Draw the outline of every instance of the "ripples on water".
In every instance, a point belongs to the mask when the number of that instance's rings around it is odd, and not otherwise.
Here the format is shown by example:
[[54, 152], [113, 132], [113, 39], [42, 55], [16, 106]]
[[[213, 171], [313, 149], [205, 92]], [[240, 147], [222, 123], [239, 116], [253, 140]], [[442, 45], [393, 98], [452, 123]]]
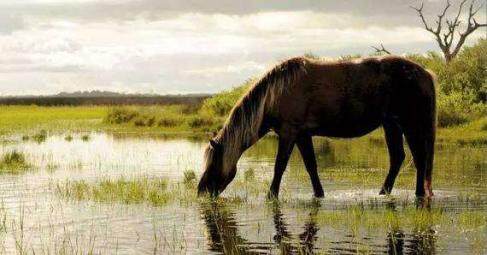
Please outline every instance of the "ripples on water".
[[[88, 141], [83, 141], [80, 135], [74, 135], [74, 141], [66, 141], [63, 136], [51, 136], [41, 143], [12, 138], [18, 142], [4, 144], [0, 149], [1, 153], [14, 149], [23, 152], [36, 169], [21, 175], [0, 175], [0, 196], [7, 221], [7, 231], [2, 231], [0, 243], [4, 253], [18, 251], [20, 247], [28, 247], [28, 252], [58, 253], [66, 249], [66, 253], [86, 253], [91, 250], [97, 253], [118, 253], [122, 254], [183, 252], [192, 253], [319, 253], [353, 254], [358, 253], [392, 253], [405, 254], [446, 252], [459, 253], [472, 250], [477, 241], [485, 243], [486, 234], [472, 237], [473, 241], [445, 226], [414, 231], [408, 226], [392, 229], [382, 228], [359, 235], [344, 224], [336, 226], [320, 219], [323, 212], [346, 212], [351, 207], [372, 211], [403, 210], [412, 200], [413, 190], [400, 182], [391, 199], [376, 195], [388, 168], [387, 152], [384, 144], [367, 140], [342, 141], [317, 140], [315, 145], [321, 177], [327, 197], [319, 201], [312, 200], [312, 191], [299, 155], [293, 155], [283, 183], [282, 203], [265, 202], [265, 189], [245, 203], [208, 202], [185, 205], [174, 203], [161, 207], [145, 205], [106, 204], [87, 201], [65, 201], [53, 192], [57, 183], [73, 180], [84, 180], [92, 182], [102, 179], [149, 177], [164, 177], [173, 182], [181, 181], [184, 171], [190, 169], [200, 174], [205, 141], [151, 137], [117, 136], [94, 132]], [[432, 205], [452, 215], [468, 211], [487, 212], [486, 191], [487, 147], [439, 146], [436, 156], [435, 181], [436, 197]], [[255, 169], [256, 182], [265, 183], [271, 179], [277, 141], [267, 138], [245, 154], [239, 164], [239, 169]], [[414, 168], [406, 162], [399, 179], [408, 184], [414, 184]], [[223, 197], [243, 196], [240, 187], [232, 184]], [[347, 178], [350, 173], [364, 174], [364, 178]], [[462, 197], [470, 193], [476, 193], [475, 199]], [[367, 230], [367, 226], [359, 224], [358, 231]], [[448, 175], [462, 180], [449, 182]], [[240, 170], [238, 178], [243, 178]]]

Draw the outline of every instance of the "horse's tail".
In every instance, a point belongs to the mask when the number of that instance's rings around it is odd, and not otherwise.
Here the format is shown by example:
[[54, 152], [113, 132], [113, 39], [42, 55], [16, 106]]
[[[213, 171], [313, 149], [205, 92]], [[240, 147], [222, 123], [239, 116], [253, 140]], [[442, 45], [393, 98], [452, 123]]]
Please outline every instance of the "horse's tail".
[[432, 196], [432, 192], [431, 183], [433, 167], [434, 155], [434, 146], [436, 137], [437, 119], [436, 87], [435, 84], [437, 79], [432, 71], [426, 70], [427, 75], [426, 84], [432, 91], [430, 101], [430, 110], [426, 117], [426, 122], [428, 133], [427, 131], [426, 148], [426, 161], [425, 174], [426, 186], [427, 192], [430, 192]]

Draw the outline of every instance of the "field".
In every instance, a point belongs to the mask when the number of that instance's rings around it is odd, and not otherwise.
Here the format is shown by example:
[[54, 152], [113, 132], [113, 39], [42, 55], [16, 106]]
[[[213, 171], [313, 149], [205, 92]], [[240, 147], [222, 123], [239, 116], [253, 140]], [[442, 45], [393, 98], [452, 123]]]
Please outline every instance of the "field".
[[197, 197], [196, 187], [202, 172], [204, 150], [212, 133], [220, 128], [236, 101], [251, 85], [254, 79], [199, 102], [163, 105], [74, 105], [47, 106], [25, 105], [0, 105], [0, 253], [37, 254], [132, 254], [204, 253], [227, 254], [269, 253], [296, 254], [437, 254], [487, 254], [487, 74], [485, 67], [487, 40], [482, 39], [475, 45], [464, 49], [458, 57], [447, 65], [436, 54], [407, 56], [437, 74], [438, 127], [433, 178], [434, 196], [432, 200], [416, 199], [414, 195], [416, 171], [409, 150], [392, 194], [387, 196], [377, 195], [389, 168], [389, 158], [382, 129], [357, 139], [315, 138], [314, 143], [319, 175], [325, 190], [324, 199], [314, 199], [310, 181], [300, 156], [295, 149], [283, 179], [279, 200], [265, 199], [272, 177], [277, 145], [276, 136], [271, 134], [262, 139], [239, 159], [237, 177], [219, 198]]
[[[315, 140], [320, 176], [325, 189], [325, 199], [312, 200], [312, 189], [301, 159], [295, 150], [284, 180], [280, 201], [266, 201], [265, 196], [272, 176], [277, 140], [272, 136], [265, 138], [245, 154], [238, 164], [239, 171], [236, 179], [219, 199], [197, 198], [195, 188], [202, 169], [203, 151], [210, 131], [220, 126], [224, 118], [214, 117], [195, 126], [194, 120], [208, 118], [205, 112], [183, 105], [170, 106], [131, 106], [120, 108], [97, 106], [43, 107], [33, 106], [1, 106], [0, 110], [2, 146], [0, 150], [0, 181], [2, 185], [2, 208], [0, 212], [1, 252], [70, 254], [103, 253], [191, 253], [204, 251], [245, 254], [249, 252], [340, 253], [442, 253], [446, 251], [486, 253], [486, 220], [487, 119], [483, 118], [462, 125], [439, 129], [434, 177], [435, 199], [428, 205], [419, 206], [414, 198], [415, 170], [409, 153], [398, 178], [395, 190], [391, 196], [379, 196], [378, 191], [387, 172], [388, 156], [381, 129], [361, 139], [347, 140], [319, 138]], [[121, 110], [124, 114], [137, 112], [129, 121], [114, 124], [112, 115]], [[150, 116], [155, 116], [152, 124], [147, 122]]]

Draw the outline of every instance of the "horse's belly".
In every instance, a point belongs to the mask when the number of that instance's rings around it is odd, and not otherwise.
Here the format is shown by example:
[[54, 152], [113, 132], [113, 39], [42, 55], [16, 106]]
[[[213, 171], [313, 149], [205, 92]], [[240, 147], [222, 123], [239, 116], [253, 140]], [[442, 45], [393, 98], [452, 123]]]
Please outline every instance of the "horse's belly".
[[347, 138], [359, 137], [367, 134], [378, 128], [382, 124], [382, 120], [379, 114], [366, 114], [362, 116], [345, 117], [343, 116], [325, 116], [309, 122], [311, 125], [308, 126], [309, 131], [314, 135], [334, 137]]

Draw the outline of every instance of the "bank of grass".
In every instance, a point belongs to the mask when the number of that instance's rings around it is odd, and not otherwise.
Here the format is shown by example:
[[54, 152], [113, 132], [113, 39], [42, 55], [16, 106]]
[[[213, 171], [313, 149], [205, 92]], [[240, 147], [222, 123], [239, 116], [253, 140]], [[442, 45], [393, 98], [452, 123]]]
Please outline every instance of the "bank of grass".
[[30, 169], [32, 167], [31, 166], [27, 161], [24, 155], [20, 152], [14, 150], [14, 151], [7, 152], [1, 156], [0, 163], [0, 173], [9, 174], [19, 174], [24, 172]]
[[212, 131], [218, 129], [223, 121], [223, 117], [216, 116], [202, 112], [199, 108], [186, 105], [170, 105], [168, 106], [147, 106], [143, 107], [139, 106], [133, 106], [117, 107], [109, 109], [103, 121], [104, 123], [109, 125], [123, 127], [131, 129], [136, 128], [140, 130], [180, 131]]
[[11, 134], [22, 134], [28, 136], [34, 135], [41, 130], [52, 131], [66, 131], [64, 130], [80, 131], [91, 130], [99, 128], [101, 122], [107, 111], [107, 107], [103, 106], [60, 106], [52, 107], [30, 106], [0, 106], [0, 135]]

